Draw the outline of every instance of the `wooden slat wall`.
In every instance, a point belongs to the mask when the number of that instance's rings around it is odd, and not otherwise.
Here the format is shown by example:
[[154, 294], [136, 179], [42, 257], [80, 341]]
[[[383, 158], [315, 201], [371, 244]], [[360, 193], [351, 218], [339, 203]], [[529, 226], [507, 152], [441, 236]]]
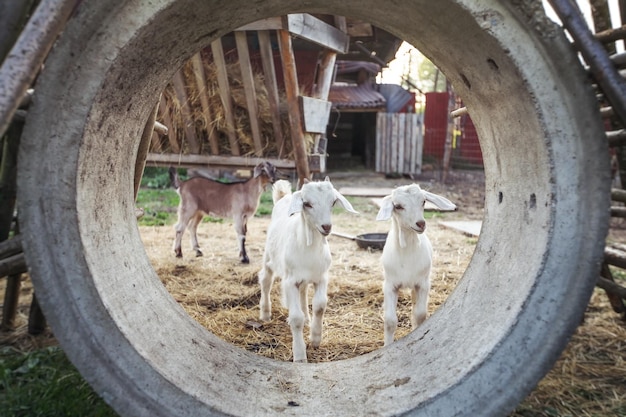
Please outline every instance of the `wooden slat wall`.
[[423, 143], [423, 118], [420, 114], [404, 113], [378, 113], [377, 118], [376, 151], [376, 162], [375, 167], [377, 172], [408, 174], [421, 174]]

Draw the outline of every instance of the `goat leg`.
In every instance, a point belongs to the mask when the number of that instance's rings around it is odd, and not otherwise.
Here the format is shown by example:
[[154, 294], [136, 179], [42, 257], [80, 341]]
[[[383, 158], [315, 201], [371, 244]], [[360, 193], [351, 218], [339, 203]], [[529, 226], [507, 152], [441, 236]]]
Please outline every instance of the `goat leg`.
[[313, 316], [310, 331], [310, 340], [312, 347], [317, 348], [320, 346], [322, 335], [322, 328], [323, 316], [325, 312], [327, 304], [327, 280], [323, 280], [319, 284], [315, 285], [315, 291], [312, 304], [313, 304]]
[[396, 310], [398, 298], [398, 290], [399, 289], [385, 281], [383, 285], [384, 299], [383, 305], [384, 309], [384, 345], [386, 346], [394, 342], [394, 335], [397, 328], [398, 319], [397, 318]]
[[287, 285], [282, 287], [287, 293], [285, 294], [289, 312], [288, 317], [288, 323], [291, 329], [292, 337], [293, 362], [307, 362], [306, 351], [306, 345], [304, 339], [303, 331], [305, 318], [300, 305], [299, 290], [299, 285]]

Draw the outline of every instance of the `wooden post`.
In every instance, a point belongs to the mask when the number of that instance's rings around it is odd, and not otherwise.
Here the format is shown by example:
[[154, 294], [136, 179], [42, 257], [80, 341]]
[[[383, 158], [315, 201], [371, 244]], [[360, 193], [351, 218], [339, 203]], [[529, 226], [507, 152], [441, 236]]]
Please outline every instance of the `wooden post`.
[[177, 141], [176, 136], [176, 131], [173, 129], [173, 125], [168, 111], [168, 107], [167, 100], [162, 95], [159, 107], [159, 117], [161, 118], [162, 122], [167, 128], [167, 135], [170, 146], [172, 153], [178, 154], [181, 150], [180, 146]]
[[160, 97], [150, 114], [144, 128], [137, 153], [134, 176], [134, 199], [136, 200], [140, 186], [143, 173], [145, 168], [146, 160], [150, 147], [151, 139], [154, 132], [154, 126], [159, 106]]
[[196, 53], [191, 59], [192, 63], [195, 80], [198, 87], [200, 101], [204, 116], [207, 121], [207, 129], [209, 142], [210, 146], [211, 154], [215, 155], [219, 155], [219, 146], [218, 139], [216, 135], [215, 129], [211, 128], [210, 125], [213, 120], [213, 116], [208, 101], [207, 94], [206, 79], [202, 59], [200, 53]]
[[187, 95], [185, 89], [185, 84], [181, 68], [181, 70], [177, 71], [172, 80], [173, 86], [178, 100], [181, 106], [181, 114], [183, 121], [183, 125], [185, 133], [185, 138], [189, 146], [190, 152], [196, 154], [200, 153], [200, 145], [197, 138], [195, 130], [195, 125], [191, 113]]
[[284, 78], [289, 115], [290, 126], [292, 143], [296, 165], [296, 171], [298, 175], [298, 189], [302, 186], [304, 179], [310, 179], [310, 172], [307, 157], [307, 153], [301, 119], [301, 113], [299, 103], [299, 91], [296, 68], [295, 59], [292, 48], [291, 36], [289, 32], [285, 30], [277, 30], [283, 67]]
[[246, 100], [252, 133], [255, 152], [255, 156], [262, 156], [263, 152], [263, 147], [259, 122], [258, 111], [258, 106], [254, 81], [254, 77], [251, 64], [247, 39], [246, 31], [235, 31], [235, 37], [237, 50]]
[[232, 101], [223, 49], [221, 39], [217, 39], [211, 43], [212, 52], [217, 74], [219, 91], [220, 96], [224, 111], [227, 127], [227, 133], [232, 155], [237, 156], [241, 155], [235, 131], [234, 115], [233, 114]]
[[448, 109], [447, 113], [448, 117], [448, 121], [446, 137], [444, 148], [443, 165], [442, 181], [444, 184], [447, 180], [448, 173], [450, 168], [450, 162], [452, 150], [452, 143], [454, 132], [454, 118], [451, 114], [455, 107], [455, 96], [450, 83], [446, 81], [448, 96]]
[[269, 31], [265, 30], [261, 30], [257, 32], [259, 40], [259, 44], [262, 63], [264, 74], [264, 81], [268, 94], [268, 102], [271, 114], [274, 137], [278, 152], [278, 158], [282, 158], [284, 153], [284, 139], [280, 114], [278, 89], [272, 49], [270, 39]]

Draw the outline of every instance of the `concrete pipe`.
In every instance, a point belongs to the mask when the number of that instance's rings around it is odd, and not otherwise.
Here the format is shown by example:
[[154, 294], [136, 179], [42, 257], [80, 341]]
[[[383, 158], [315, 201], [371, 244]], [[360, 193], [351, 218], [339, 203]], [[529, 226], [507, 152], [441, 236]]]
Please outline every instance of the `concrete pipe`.
[[[356, 415], [485, 416], [506, 414], [529, 393], [555, 362], [582, 316], [598, 273], [608, 223], [609, 185], [608, 153], [591, 88], [585, 84], [585, 74], [560, 29], [545, 19], [539, 2], [480, 0], [411, 0], [387, 3], [376, 0], [321, 0], [209, 1], [179, 0], [83, 2], [56, 46], [37, 85], [36, 97], [21, 144], [19, 167], [19, 211], [26, 255], [40, 303], [65, 352], [96, 391], [123, 416], [276, 415]], [[387, 29], [421, 49], [447, 75], [467, 106], [480, 134], [486, 177], [484, 228], [471, 263], [455, 291], [421, 328], [391, 346], [348, 360], [315, 364], [292, 364], [259, 357], [220, 340], [191, 319], [166, 291], [149, 262], [136, 226], [133, 197], [133, 170], [141, 130], [160, 93], [176, 69], [197, 50], [240, 25], [262, 18], [303, 11], [353, 16]]]

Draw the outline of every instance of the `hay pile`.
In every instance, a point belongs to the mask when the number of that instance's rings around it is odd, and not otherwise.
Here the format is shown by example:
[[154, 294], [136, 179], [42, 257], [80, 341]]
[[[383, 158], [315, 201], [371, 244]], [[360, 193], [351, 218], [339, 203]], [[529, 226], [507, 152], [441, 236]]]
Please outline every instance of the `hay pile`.
[[[210, 154], [209, 135], [214, 134], [218, 137], [220, 155], [231, 155], [232, 151], [227, 132], [227, 122], [219, 91], [217, 76], [217, 69], [211, 58], [203, 55], [203, 64], [206, 81], [206, 88], [202, 89], [196, 82], [191, 61], [187, 61], [182, 68], [182, 72], [192, 120], [185, 120], [181, 111], [183, 104], [179, 100], [171, 83], [162, 91], [167, 106], [161, 106], [160, 113], [164, 112], [171, 121], [169, 136], [174, 137], [184, 153], [190, 153], [185, 138], [184, 126], [188, 123], [193, 124], [201, 146], [200, 154]], [[229, 62], [227, 66], [227, 70], [234, 117], [234, 126], [241, 155], [253, 155], [255, 151], [247, 102], [239, 62]], [[263, 156], [276, 158], [279, 154], [275, 138], [267, 90], [264, 81], [264, 75], [260, 72], [254, 72], [254, 85], [257, 98], [257, 109], [263, 145]], [[292, 153], [289, 122], [285, 95], [282, 91], [279, 95], [281, 126], [284, 139], [284, 148], [281, 153], [282, 157], [289, 157]], [[162, 141], [161, 153], [176, 153], [170, 146], [168, 141]], [[201, 96], [206, 96], [210, 115], [204, 112], [201, 103]], [[158, 117], [159, 122], [164, 122], [164, 117]]]
[[[142, 228], [141, 233], [156, 271], [167, 289], [194, 319], [219, 337], [244, 349], [267, 357], [287, 361], [291, 361], [291, 333], [286, 321], [288, 312], [280, 304], [280, 284], [275, 282], [272, 292], [272, 321], [268, 323], [260, 322], [258, 304], [260, 293], [257, 276], [261, 263], [266, 230], [269, 218], [253, 218], [248, 225], [247, 247], [251, 265], [239, 265], [236, 235], [231, 223], [201, 225], [198, 235], [205, 257], [195, 258], [186, 236], [183, 241], [184, 259], [175, 259], [171, 250], [172, 228]], [[331, 235], [329, 239], [333, 254], [328, 293], [329, 301], [324, 319], [323, 340], [319, 349], [308, 351], [310, 363], [344, 359], [369, 352], [382, 347], [382, 271], [380, 265], [381, 252], [359, 249], [354, 241]], [[435, 224], [428, 233], [437, 251], [431, 301], [429, 305], [431, 312], [443, 303], [464, 271], [473, 251], [476, 239], [453, 235], [459, 242], [451, 240], [449, 231]], [[349, 214], [339, 214], [335, 216], [335, 228], [349, 234], [386, 231], [386, 223], [375, 223], [370, 215], [355, 221]], [[399, 335], [406, 335], [410, 330], [410, 292], [402, 292], [399, 303]]]

